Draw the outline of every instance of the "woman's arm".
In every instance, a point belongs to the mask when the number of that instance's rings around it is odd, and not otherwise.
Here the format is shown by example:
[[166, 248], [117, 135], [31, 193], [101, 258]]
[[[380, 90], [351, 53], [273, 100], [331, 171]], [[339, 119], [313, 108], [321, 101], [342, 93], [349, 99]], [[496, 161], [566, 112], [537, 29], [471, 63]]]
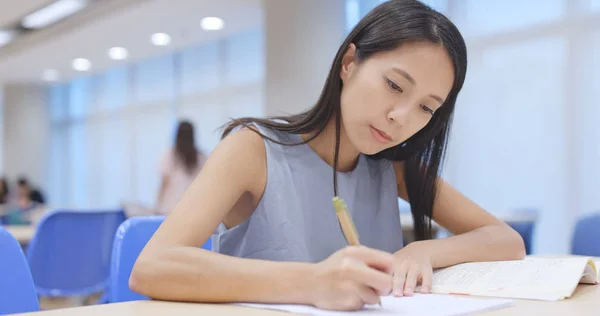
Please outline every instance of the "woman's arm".
[[[437, 198], [434, 204], [433, 220], [455, 235], [448, 238], [416, 242], [407, 247], [418, 247], [419, 251], [427, 252], [431, 259], [432, 268], [443, 267], [465, 262], [506, 260], [521, 259], [525, 256], [525, 248], [521, 236], [508, 225], [490, 214], [455, 189], [440, 178], [438, 183]], [[398, 195], [405, 200], [408, 200], [402, 163], [395, 163], [395, 167], [398, 184]]]

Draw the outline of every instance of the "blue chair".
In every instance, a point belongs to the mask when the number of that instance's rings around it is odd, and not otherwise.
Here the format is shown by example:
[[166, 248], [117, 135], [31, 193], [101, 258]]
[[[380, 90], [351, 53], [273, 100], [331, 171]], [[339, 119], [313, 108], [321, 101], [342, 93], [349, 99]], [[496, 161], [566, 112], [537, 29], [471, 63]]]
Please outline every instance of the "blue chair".
[[527, 255], [532, 254], [533, 250], [533, 237], [535, 222], [533, 221], [513, 222], [507, 221], [506, 223], [511, 227], [518, 233], [520, 234], [523, 239]]
[[577, 222], [572, 242], [572, 246], [571, 253], [575, 255], [593, 256], [600, 257], [600, 243], [597, 242], [600, 238], [600, 213], [595, 213], [597, 214], [590, 215], [580, 218]]
[[539, 212], [535, 209], [531, 208], [519, 208], [513, 210], [510, 217], [515, 219], [512, 221], [507, 219], [506, 223], [518, 233], [523, 239], [527, 255], [533, 254], [533, 244], [535, 227], [538, 220], [538, 216]]
[[56, 210], [48, 213], [40, 221], [35, 235], [29, 245], [27, 253], [30, 267], [38, 295], [56, 297], [84, 296], [99, 292], [106, 291], [109, 279], [111, 251], [116, 230], [125, 219], [124, 211], [72, 211]]
[[39, 305], [31, 273], [25, 257], [19, 244], [15, 238], [8, 232], [0, 226], [0, 315], [19, 313], [34, 312], [39, 310]]
[[[117, 231], [114, 243], [112, 257], [110, 287], [109, 302], [113, 303], [137, 300], [146, 300], [150, 298], [131, 291], [129, 287], [129, 280], [132, 269], [140, 253], [166, 217], [162, 216], [140, 216], [130, 218], [120, 225]], [[211, 238], [201, 248], [211, 250]]]

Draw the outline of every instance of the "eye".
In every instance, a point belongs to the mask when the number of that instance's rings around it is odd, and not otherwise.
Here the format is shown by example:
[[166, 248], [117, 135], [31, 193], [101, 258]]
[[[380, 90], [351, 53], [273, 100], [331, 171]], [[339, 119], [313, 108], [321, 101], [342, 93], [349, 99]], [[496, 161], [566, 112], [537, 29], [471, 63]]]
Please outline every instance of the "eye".
[[420, 106], [423, 111], [428, 113], [433, 116], [433, 115], [435, 111], [429, 107], [425, 105], [420, 105]]
[[389, 79], [386, 78], [386, 82], [389, 88], [391, 89], [399, 92], [402, 93], [404, 92], [402, 88], [398, 85]]

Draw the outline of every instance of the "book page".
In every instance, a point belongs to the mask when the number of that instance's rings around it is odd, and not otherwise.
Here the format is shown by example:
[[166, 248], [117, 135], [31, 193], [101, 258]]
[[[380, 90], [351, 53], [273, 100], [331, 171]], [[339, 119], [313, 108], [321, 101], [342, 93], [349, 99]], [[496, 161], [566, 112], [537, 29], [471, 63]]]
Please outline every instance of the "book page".
[[252, 304], [244, 303], [239, 305], [265, 309], [272, 309], [301, 314], [330, 316], [353, 315], [377, 315], [381, 316], [404, 315], [450, 316], [464, 315], [496, 309], [512, 306], [512, 301], [508, 300], [472, 298], [446, 295], [426, 294], [416, 294], [411, 297], [396, 297], [390, 296], [382, 297], [382, 306], [365, 306], [362, 310], [350, 312], [324, 310], [305, 305], [258, 304]]
[[579, 282], [587, 262], [586, 258], [528, 258], [524, 260], [466, 263], [434, 271], [433, 279], [433, 291], [437, 293], [461, 293], [477, 295], [555, 300], [570, 296]]
[[600, 269], [598, 266], [599, 262], [595, 262], [591, 260], [590, 260], [584, 271], [584, 272], [581, 278], [580, 283], [585, 284], [598, 284], [600, 280], [599, 277]]

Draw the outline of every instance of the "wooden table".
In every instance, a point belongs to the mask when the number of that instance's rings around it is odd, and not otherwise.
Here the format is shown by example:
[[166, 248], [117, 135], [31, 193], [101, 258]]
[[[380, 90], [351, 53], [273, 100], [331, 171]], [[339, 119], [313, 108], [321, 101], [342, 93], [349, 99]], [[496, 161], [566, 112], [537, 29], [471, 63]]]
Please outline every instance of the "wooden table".
[[[136, 301], [123, 303], [90, 306], [56, 310], [25, 314], [20, 315], [43, 316], [102, 316], [106, 315], [117, 316], [137, 316], [141, 315], [158, 316], [171, 314], [181, 316], [216, 315], [235, 315], [262, 316], [293, 315], [288, 313], [229, 305], [182, 303], [154, 301]], [[514, 300], [514, 306], [506, 308], [478, 314], [487, 316], [502, 315], [508, 316], [533, 315], [538, 314], [546, 316], [553, 315], [597, 315], [600, 311], [600, 285], [580, 285], [571, 298], [561, 301], [551, 302], [527, 300]]]
[[25, 245], [29, 244], [35, 233], [36, 229], [36, 225], [7, 225], [2, 227], [6, 229], [6, 230], [14, 236], [21, 245]]

